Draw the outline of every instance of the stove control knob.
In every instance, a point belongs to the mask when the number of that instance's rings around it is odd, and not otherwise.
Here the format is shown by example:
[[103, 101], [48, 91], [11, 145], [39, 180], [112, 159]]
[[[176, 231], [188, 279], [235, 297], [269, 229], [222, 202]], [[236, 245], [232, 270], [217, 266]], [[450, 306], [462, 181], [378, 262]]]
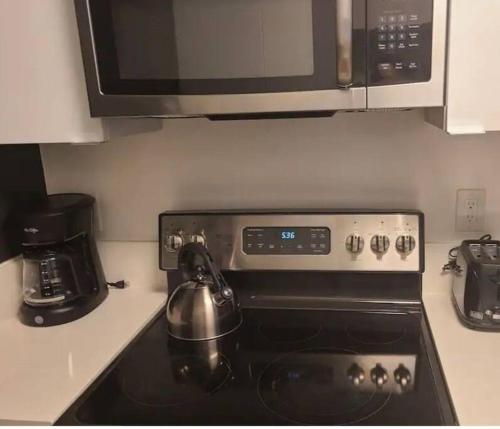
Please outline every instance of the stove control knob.
[[363, 370], [358, 364], [354, 363], [348, 370], [347, 375], [349, 380], [356, 386], [358, 386], [364, 382], [365, 378], [365, 374]]
[[363, 251], [364, 245], [364, 240], [360, 235], [354, 234], [352, 234], [347, 237], [345, 245], [346, 245], [346, 249], [351, 253], [357, 255], [355, 254], [359, 254]]
[[385, 254], [388, 250], [390, 246], [390, 241], [388, 236], [384, 235], [375, 235], [371, 240], [371, 248], [373, 252], [379, 255], [381, 255]]
[[200, 233], [201, 234], [193, 234], [191, 237], [191, 242], [196, 243], [198, 243], [204, 246], [206, 246], [206, 239], [204, 235]]
[[416, 242], [414, 237], [410, 235], [402, 235], [397, 238], [396, 243], [396, 248], [399, 253], [403, 255], [408, 255], [414, 250], [416, 246]]
[[396, 382], [404, 388], [410, 384], [412, 379], [410, 371], [403, 365], [401, 363], [396, 370], [394, 372], [394, 377]]
[[382, 388], [385, 383], [387, 383], [388, 379], [388, 375], [386, 370], [380, 365], [382, 364], [378, 364], [371, 370], [371, 374], [370, 372], [372, 382], [378, 387], [376, 388]]
[[166, 241], [165, 245], [168, 251], [172, 252], [176, 252], [178, 250], [183, 246], [184, 242], [183, 237], [178, 233], [174, 233], [172, 234], [168, 234], [166, 237]]

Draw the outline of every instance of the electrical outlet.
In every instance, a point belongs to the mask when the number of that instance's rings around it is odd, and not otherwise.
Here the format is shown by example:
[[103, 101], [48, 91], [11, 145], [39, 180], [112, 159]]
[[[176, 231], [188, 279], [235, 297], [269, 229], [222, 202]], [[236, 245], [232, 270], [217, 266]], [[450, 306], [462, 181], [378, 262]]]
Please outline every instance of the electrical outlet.
[[456, 230], [460, 232], [483, 232], [485, 227], [486, 189], [457, 189], [456, 216]]

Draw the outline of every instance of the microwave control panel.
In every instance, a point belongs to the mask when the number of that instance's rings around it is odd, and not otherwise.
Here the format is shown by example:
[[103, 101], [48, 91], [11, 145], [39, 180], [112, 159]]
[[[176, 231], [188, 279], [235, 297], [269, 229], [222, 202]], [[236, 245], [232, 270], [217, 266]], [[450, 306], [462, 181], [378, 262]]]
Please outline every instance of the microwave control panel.
[[431, 78], [432, 58], [433, 14], [433, 0], [369, 0], [368, 5], [368, 86], [376, 86], [402, 84], [429, 81]]

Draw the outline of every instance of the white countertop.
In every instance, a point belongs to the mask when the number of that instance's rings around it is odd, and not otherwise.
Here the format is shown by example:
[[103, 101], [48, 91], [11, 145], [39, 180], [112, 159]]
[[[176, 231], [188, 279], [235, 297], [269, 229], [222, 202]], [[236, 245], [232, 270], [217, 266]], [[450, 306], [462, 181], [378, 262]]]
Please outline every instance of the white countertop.
[[464, 327], [460, 322], [455, 312], [451, 299], [451, 290], [452, 278], [451, 274], [440, 275], [441, 268], [447, 259], [447, 254], [452, 245], [430, 245], [426, 246], [427, 258], [426, 273], [424, 277], [424, 304], [452, 400], [460, 425], [500, 425], [500, 364], [499, 360], [500, 352], [500, 333], [475, 331]]
[[[0, 264], [0, 285], [4, 290], [4, 298], [0, 305], [0, 338], [2, 342], [0, 355], [0, 424], [53, 423], [71, 405], [153, 317], [160, 310], [166, 299], [164, 274], [157, 269], [157, 243], [100, 243], [101, 257], [108, 281], [127, 279], [132, 285], [126, 290], [110, 290], [110, 294], [101, 306], [85, 317], [69, 324], [48, 328], [32, 328], [23, 326], [15, 317], [19, 301], [21, 274], [19, 259]], [[497, 362], [500, 351], [500, 333], [486, 333], [469, 330], [461, 325], [456, 316], [450, 300], [451, 275], [441, 275], [441, 268], [447, 259], [447, 253], [452, 244], [431, 244], [426, 246], [426, 272], [424, 276], [424, 302], [449, 389], [460, 424], [465, 425], [500, 425], [500, 414], [498, 386], [500, 382], [500, 366]]]
[[[141, 245], [105, 244], [101, 249], [101, 255], [108, 280], [121, 279], [117, 277], [110, 277], [110, 273], [129, 272], [130, 276], [120, 278], [139, 280], [148, 278], [150, 283], [144, 285], [132, 280], [129, 287], [123, 290], [110, 289], [108, 296], [100, 306], [84, 317], [68, 324], [44, 328], [35, 328], [22, 325], [15, 316], [19, 300], [14, 298], [20, 294], [20, 260], [10, 261], [0, 265], [0, 284], [15, 307], [0, 314], [0, 338], [2, 346], [0, 352], [0, 424], [52, 424], [85, 390], [112, 361], [148, 323], [164, 304], [166, 299], [165, 287], [157, 283], [159, 276], [154, 269], [140, 271], [137, 265], [148, 255], [149, 244], [142, 245], [147, 247], [145, 254]], [[131, 252], [138, 255], [132, 257]]]

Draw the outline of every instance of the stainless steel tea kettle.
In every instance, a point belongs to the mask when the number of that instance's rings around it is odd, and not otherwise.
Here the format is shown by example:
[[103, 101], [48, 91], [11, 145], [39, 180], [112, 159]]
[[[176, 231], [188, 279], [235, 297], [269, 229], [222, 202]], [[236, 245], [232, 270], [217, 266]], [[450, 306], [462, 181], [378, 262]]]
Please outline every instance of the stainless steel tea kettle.
[[242, 315], [234, 293], [216, 266], [207, 249], [201, 243], [188, 243], [180, 249], [178, 259], [178, 266], [181, 271], [185, 281], [176, 288], [169, 298], [167, 305], [167, 318], [169, 334], [176, 338], [187, 340], [209, 340], [223, 336], [237, 329], [242, 322]]

